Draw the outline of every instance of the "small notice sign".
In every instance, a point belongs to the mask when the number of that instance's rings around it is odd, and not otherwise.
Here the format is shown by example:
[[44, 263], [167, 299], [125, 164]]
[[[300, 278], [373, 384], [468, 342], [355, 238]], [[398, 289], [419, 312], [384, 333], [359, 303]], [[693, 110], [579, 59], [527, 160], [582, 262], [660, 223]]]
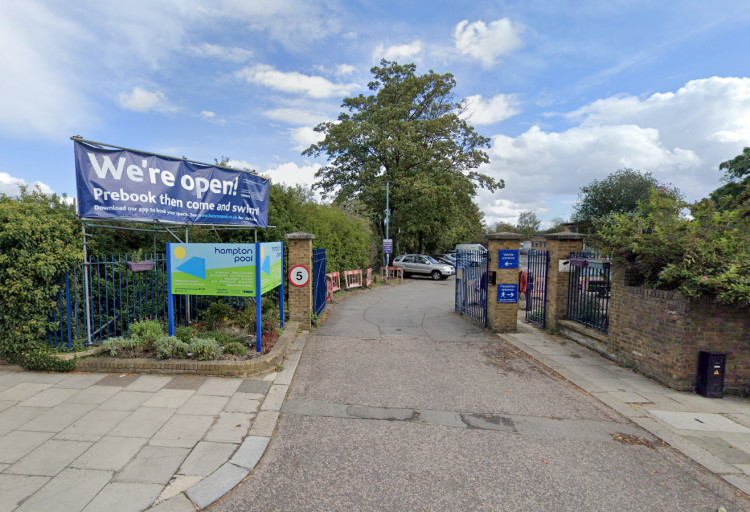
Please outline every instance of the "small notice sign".
[[498, 292], [497, 301], [499, 303], [518, 303], [518, 284], [497, 284], [497, 291]]
[[498, 261], [498, 269], [519, 269], [519, 250], [499, 250]]
[[384, 254], [388, 254], [392, 253], [393, 244], [392, 239], [384, 239], [382, 240], [383, 246], [383, 252]]

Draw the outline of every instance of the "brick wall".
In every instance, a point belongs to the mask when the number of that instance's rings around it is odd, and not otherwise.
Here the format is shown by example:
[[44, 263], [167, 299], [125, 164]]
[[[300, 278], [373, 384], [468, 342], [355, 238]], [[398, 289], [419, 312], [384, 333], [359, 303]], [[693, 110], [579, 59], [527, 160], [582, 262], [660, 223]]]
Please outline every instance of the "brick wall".
[[623, 276], [618, 276], [615, 269], [613, 273], [612, 292], [610, 302], [610, 323], [608, 349], [609, 354], [620, 362], [628, 365], [675, 389], [687, 391], [695, 389], [699, 351], [704, 350], [729, 352], [725, 377], [725, 392], [733, 394], [750, 395], [750, 307], [732, 308], [705, 301], [691, 301], [675, 292], [626, 286]]

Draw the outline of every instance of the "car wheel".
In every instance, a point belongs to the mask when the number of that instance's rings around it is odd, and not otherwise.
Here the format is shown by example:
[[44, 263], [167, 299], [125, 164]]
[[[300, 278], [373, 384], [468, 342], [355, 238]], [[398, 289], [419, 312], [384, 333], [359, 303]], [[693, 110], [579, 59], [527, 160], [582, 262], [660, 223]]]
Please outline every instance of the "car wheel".
[[433, 270], [431, 274], [433, 280], [440, 280], [442, 277], [442, 275], [440, 271], [436, 270]]

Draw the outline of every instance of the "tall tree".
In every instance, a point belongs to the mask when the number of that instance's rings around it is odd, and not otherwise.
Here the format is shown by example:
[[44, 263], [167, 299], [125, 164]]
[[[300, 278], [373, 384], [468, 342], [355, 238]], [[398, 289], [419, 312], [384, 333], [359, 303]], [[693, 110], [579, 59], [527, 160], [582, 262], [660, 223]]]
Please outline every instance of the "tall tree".
[[541, 223], [534, 212], [528, 211], [522, 211], [519, 215], [517, 223], [517, 230], [526, 237], [527, 241], [532, 235], [538, 231]]
[[441, 233], [452, 230], [468, 222], [481, 226], [481, 217], [471, 205], [478, 186], [494, 191], [503, 187], [505, 183], [475, 171], [480, 165], [489, 161], [485, 148], [489, 147], [489, 139], [480, 135], [460, 115], [464, 105], [453, 101], [452, 92], [456, 84], [452, 74], [438, 74], [433, 71], [417, 76], [415, 64], [400, 65], [383, 59], [379, 65], [370, 69], [375, 79], [367, 85], [374, 94], [345, 98], [342, 105], [348, 110], [340, 114], [337, 121], [321, 123], [314, 129], [325, 136], [321, 142], [312, 145], [302, 153], [308, 156], [328, 155], [329, 163], [315, 174], [318, 180], [315, 186], [339, 203], [356, 197], [368, 210], [368, 214], [382, 236], [385, 232], [383, 220], [386, 203], [386, 183], [390, 183], [390, 234], [398, 251], [398, 238], [403, 237], [415, 251], [434, 246]]
[[577, 222], [594, 222], [613, 214], [629, 213], [635, 211], [639, 202], [648, 200], [652, 190], [657, 188], [677, 199], [682, 196], [676, 187], [659, 182], [648, 173], [644, 173], [631, 169], [621, 169], [601, 180], [596, 180], [581, 188], [579, 194], [579, 200], [572, 218]]
[[742, 153], [731, 160], [726, 161], [720, 164], [719, 168], [725, 172], [722, 178], [725, 184], [712, 192], [709, 197], [720, 209], [734, 209], [739, 210], [740, 214], [746, 216], [750, 216], [750, 147], [745, 147]]

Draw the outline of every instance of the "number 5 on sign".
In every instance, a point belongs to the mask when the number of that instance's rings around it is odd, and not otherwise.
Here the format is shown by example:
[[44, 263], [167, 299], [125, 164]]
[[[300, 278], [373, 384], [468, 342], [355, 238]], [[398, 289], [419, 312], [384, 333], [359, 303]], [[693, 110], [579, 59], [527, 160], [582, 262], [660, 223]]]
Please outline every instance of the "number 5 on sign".
[[299, 287], [303, 287], [307, 285], [309, 281], [310, 277], [310, 272], [308, 268], [303, 265], [296, 265], [291, 268], [288, 275], [290, 283], [294, 286]]

